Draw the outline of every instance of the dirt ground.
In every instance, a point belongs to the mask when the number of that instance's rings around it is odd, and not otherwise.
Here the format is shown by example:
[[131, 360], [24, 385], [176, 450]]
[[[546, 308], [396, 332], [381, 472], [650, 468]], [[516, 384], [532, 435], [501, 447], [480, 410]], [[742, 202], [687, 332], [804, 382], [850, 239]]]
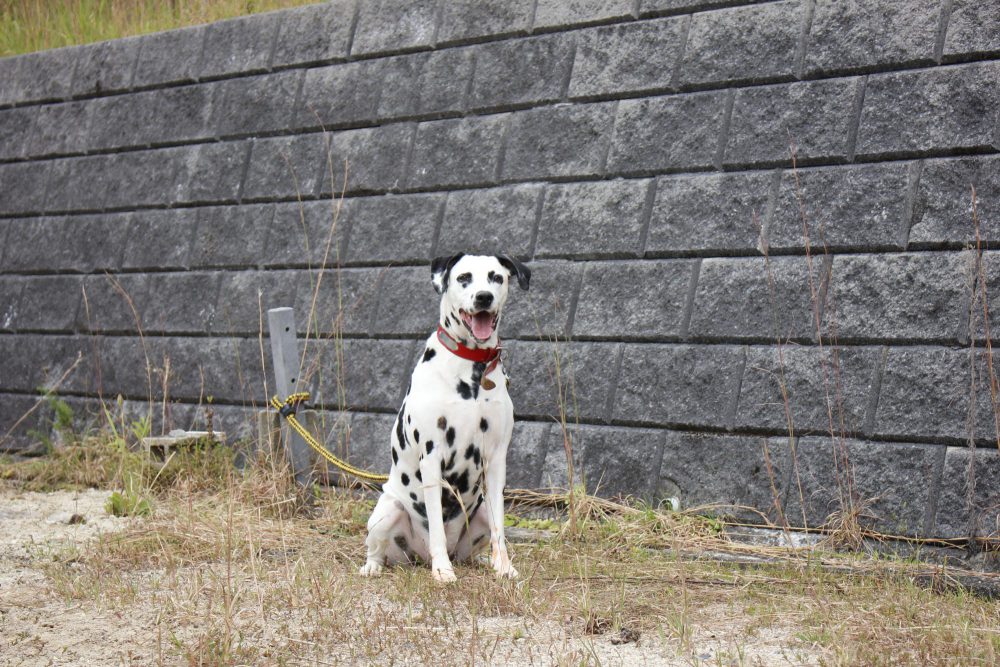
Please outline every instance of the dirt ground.
[[[163, 619], [163, 606], [151, 600], [138, 584], [135, 596], [76, 597], [61, 595], [45, 567], [56, 560], [69, 563], [101, 535], [125, 529], [133, 519], [112, 518], [104, 510], [107, 491], [35, 493], [0, 487], [0, 666], [189, 664], [192, 659], [169, 649], [197, 630], [191, 627], [171, 627], [170, 619]], [[516, 615], [484, 616], [469, 620], [478, 642], [494, 644], [488, 664], [719, 665], [816, 664], [821, 654], [795, 638], [795, 628], [772, 627], [757, 629], [749, 636], [742, 631], [744, 620], [722, 603], [718, 609], [701, 609], [684, 647], [673, 637], [646, 632], [638, 641], [624, 641], [618, 634], [585, 632], [576, 621], [559, 622], [550, 618], [527, 620]], [[285, 627], [245, 634], [256, 645], [255, 664], [369, 664], [369, 660], [335, 645], [308, 658], [283, 653], [283, 647], [315, 639], [302, 631], [298, 640], [287, 627], [302, 629], [308, 622], [291, 611]], [[392, 595], [359, 583], [356, 610], [374, 610], [381, 615], [395, 616], [395, 628], [405, 627], [408, 619], [416, 628], [420, 611], [397, 609]], [[452, 654], [442, 661], [457, 664], [483, 664], [483, 659]], [[394, 577], [385, 577], [384, 586], [394, 586]], [[412, 657], [403, 664], [428, 661]], [[242, 619], [249, 629], [256, 619]], [[164, 627], [173, 637], [164, 642]], [[155, 582], [156, 572], [145, 575]]]

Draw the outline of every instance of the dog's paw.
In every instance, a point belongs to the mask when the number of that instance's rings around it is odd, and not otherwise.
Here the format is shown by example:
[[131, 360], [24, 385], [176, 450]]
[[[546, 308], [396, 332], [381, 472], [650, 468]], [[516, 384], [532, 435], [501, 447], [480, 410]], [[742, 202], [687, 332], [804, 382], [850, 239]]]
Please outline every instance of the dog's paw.
[[384, 569], [382, 565], [374, 561], [367, 561], [359, 570], [359, 574], [364, 577], [377, 577], [381, 575]]
[[493, 566], [497, 578], [502, 579], [514, 579], [518, 577], [519, 573], [508, 559], [505, 563], [497, 563]]
[[432, 575], [435, 581], [439, 583], [451, 583], [457, 581], [457, 578], [452, 568], [432, 568]]

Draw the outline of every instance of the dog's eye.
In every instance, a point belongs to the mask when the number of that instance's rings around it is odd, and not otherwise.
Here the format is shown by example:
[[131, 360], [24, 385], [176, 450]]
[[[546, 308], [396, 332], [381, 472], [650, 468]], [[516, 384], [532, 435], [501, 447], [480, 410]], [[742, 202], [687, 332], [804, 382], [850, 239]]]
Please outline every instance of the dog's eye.
[[464, 287], [466, 287], [472, 282], [472, 277], [471, 273], [464, 273], [456, 277], [457, 282]]
[[487, 276], [489, 281], [498, 284], [503, 284], [503, 276], [493, 271], [490, 271]]

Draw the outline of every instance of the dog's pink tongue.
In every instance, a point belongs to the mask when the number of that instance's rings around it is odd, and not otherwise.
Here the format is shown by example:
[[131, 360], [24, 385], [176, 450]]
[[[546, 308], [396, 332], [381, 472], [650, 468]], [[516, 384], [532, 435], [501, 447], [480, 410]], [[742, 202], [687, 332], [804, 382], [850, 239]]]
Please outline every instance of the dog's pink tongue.
[[472, 316], [471, 320], [472, 330], [475, 337], [480, 340], [486, 340], [493, 334], [493, 314], [485, 312], [480, 312]]

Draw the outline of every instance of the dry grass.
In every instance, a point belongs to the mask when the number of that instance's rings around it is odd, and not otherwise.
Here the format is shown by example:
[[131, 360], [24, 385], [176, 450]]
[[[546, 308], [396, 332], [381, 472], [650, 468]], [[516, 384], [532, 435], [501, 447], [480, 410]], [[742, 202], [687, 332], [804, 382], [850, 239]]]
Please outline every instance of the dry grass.
[[[358, 577], [355, 569], [364, 559], [364, 527], [371, 501], [344, 491], [324, 491], [306, 512], [288, 476], [265, 460], [240, 471], [230, 464], [217, 465], [210, 485], [201, 459], [191, 458], [175, 471], [173, 481], [148, 488], [156, 509], [152, 516], [133, 520], [127, 529], [42, 563], [52, 593], [68, 603], [128, 619], [150, 619], [143, 642], [132, 649], [141, 664], [498, 664], [768, 664], [786, 660], [794, 664], [995, 664], [1000, 658], [1000, 605], [948, 587], [935, 590], [913, 583], [935, 571], [927, 565], [844, 556], [817, 550], [754, 547], [729, 541], [712, 520], [577, 495], [575, 526], [558, 514], [543, 539], [513, 546], [521, 581], [496, 581], [487, 565], [458, 565], [459, 585], [442, 587], [433, 582], [426, 567], [397, 567], [376, 582]], [[515, 493], [517, 512], [569, 503], [568, 497]], [[724, 563], [719, 554], [768, 557], [770, 563]]]
[[0, 0], [0, 57], [72, 45], [82, 44], [212, 22], [222, 19], [313, 3], [317, 0], [22, 0]]

